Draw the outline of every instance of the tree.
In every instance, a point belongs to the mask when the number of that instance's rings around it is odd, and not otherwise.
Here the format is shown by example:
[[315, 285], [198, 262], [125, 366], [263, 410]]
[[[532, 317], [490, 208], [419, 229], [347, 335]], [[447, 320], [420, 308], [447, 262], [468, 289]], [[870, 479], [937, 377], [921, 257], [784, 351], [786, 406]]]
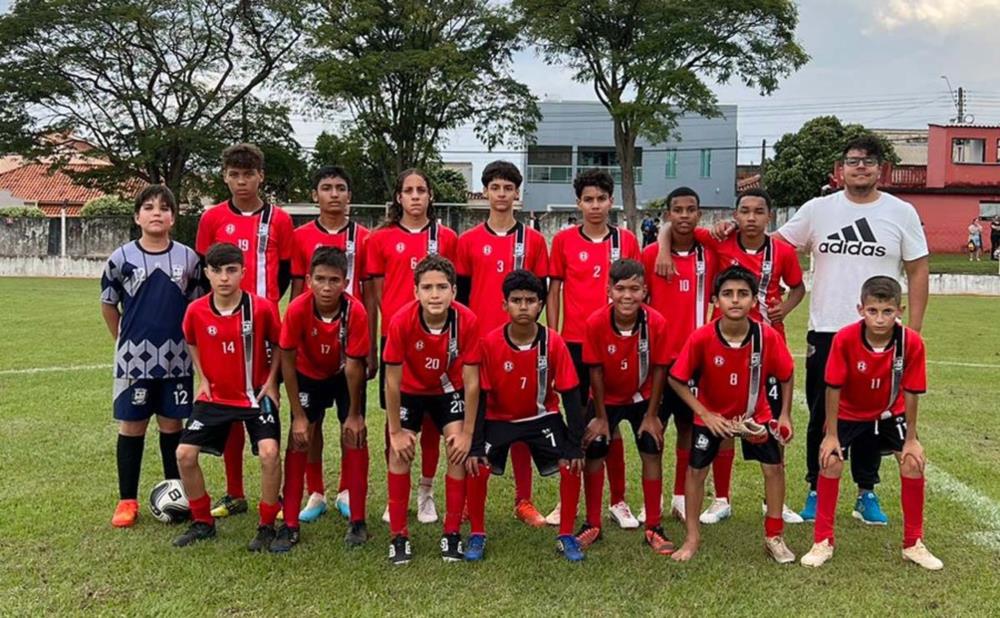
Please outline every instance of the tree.
[[323, 132], [317, 137], [311, 161], [314, 169], [327, 165], [340, 165], [351, 175], [352, 185], [352, 202], [360, 204], [385, 204], [391, 199], [391, 189], [386, 189], [382, 172], [368, 154], [363, 136], [357, 131], [346, 128], [341, 136]]
[[445, 168], [438, 164], [429, 166], [428, 172], [434, 191], [434, 199], [435, 203], [465, 204], [468, 199], [468, 187], [464, 176], [457, 170]]
[[21, 0], [0, 21], [0, 100], [7, 111], [0, 113], [0, 148], [24, 153], [32, 142], [31, 155], [47, 154], [39, 137], [52, 132], [72, 130], [98, 147], [90, 154], [113, 163], [85, 177], [86, 182], [105, 189], [120, 187], [124, 180], [135, 178], [167, 185], [178, 193], [195, 152], [220, 149], [220, 129], [240, 115], [242, 104], [294, 59], [301, 33], [297, 1], [179, 0], [170, 3], [153, 0]]
[[439, 143], [446, 132], [471, 121], [477, 136], [490, 148], [504, 144], [515, 147], [525, 144], [539, 117], [538, 104], [525, 85], [511, 77], [512, 53], [520, 47], [519, 27], [505, 7], [488, 0], [395, 0], [328, 0], [317, 3], [318, 16], [310, 21], [310, 60], [303, 65], [308, 92], [326, 106], [331, 102], [345, 104], [387, 191], [391, 191], [397, 173], [411, 166], [424, 167], [437, 159]]
[[[870, 132], [859, 124], [843, 125], [838, 118], [833, 116], [821, 116], [808, 121], [795, 133], [784, 134], [774, 145], [774, 158], [766, 163], [762, 180], [777, 207], [798, 206], [819, 195], [833, 169], [835, 161], [842, 155], [842, 150], [846, 142]], [[891, 162], [897, 162], [898, 158], [891, 143], [883, 137], [877, 136]]]
[[573, 70], [576, 81], [592, 83], [596, 95], [612, 117], [616, 152], [622, 175], [621, 187], [626, 217], [634, 230], [637, 220], [634, 169], [636, 139], [641, 136], [656, 144], [668, 140], [680, 115], [690, 112], [710, 117], [719, 115], [716, 98], [705, 79], [724, 84], [735, 78], [765, 94], [777, 89], [778, 80], [805, 63], [808, 57], [793, 37], [798, 15], [792, 0], [515, 0], [512, 4], [521, 14], [529, 34], [550, 64], [564, 64]]

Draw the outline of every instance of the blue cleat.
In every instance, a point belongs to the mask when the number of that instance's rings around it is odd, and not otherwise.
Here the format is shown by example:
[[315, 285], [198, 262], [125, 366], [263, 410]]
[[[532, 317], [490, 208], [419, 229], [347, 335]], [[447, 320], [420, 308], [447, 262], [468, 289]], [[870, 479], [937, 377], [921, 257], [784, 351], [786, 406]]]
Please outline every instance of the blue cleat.
[[574, 535], [561, 535], [557, 537], [557, 551], [563, 555], [568, 560], [574, 562], [578, 562], [583, 560], [585, 556], [578, 540]]
[[340, 514], [346, 519], [350, 520], [350, 511], [349, 492], [346, 490], [338, 493], [335, 501], [336, 507]]
[[867, 525], [884, 526], [888, 524], [888, 518], [882, 510], [877, 495], [870, 491], [866, 491], [858, 497], [853, 511], [852, 516]]
[[314, 493], [308, 499], [306, 507], [300, 512], [299, 521], [303, 523], [312, 523], [328, 511], [328, 507], [326, 499], [322, 494]]
[[469, 537], [464, 549], [464, 557], [465, 561], [481, 561], [484, 557], [486, 541], [486, 536], [483, 534], [472, 534]]
[[818, 496], [817, 491], [813, 490], [808, 493], [804, 507], [799, 513], [799, 516], [806, 522], [811, 522], [815, 521]]

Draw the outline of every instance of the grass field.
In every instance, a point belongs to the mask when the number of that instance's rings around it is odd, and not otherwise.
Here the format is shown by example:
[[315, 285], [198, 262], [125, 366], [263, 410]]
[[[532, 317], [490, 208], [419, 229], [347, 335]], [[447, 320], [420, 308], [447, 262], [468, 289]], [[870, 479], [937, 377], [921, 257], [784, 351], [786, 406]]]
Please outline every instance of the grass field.
[[[645, 551], [639, 532], [606, 528], [605, 538], [591, 549], [584, 564], [571, 565], [554, 554], [554, 531], [528, 529], [513, 519], [510, 476], [492, 481], [488, 515], [490, 542], [486, 561], [480, 564], [442, 564], [437, 555], [438, 526], [411, 525], [416, 559], [406, 567], [391, 568], [385, 558], [389, 535], [378, 518], [385, 499], [384, 464], [373, 456], [369, 522], [375, 539], [358, 552], [343, 547], [344, 520], [331, 515], [303, 527], [303, 542], [290, 556], [251, 555], [244, 549], [257, 524], [254, 515], [220, 521], [218, 540], [179, 551], [168, 544], [181, 529], [160, 524], [145, 512], [135, 529], [115, 530], [108, 524], [117, 499], [114, 447], [116, 429], [110, 414], [112, 344], [100, 320], [96, 280], [0, 279], [5, 327], [0, 352], [0, 615], [323, 615], [720, 615], [996, 615], [1000, 610], [1000, 435], [995, 426], [1000, 390], [1000, 331], [996, 324], [997, 298], [932, 297], [925, 332], [928, 343], [930, 392], [922, 399], [920, 429], [932, 466], [929, 472], [926, 541], [947, 567], [934, 574], [900, 562], [901, 519], [895, 463], [884, 461], [880, 493], [891, 524], [883, 529], [865, 528], [850, 518], [851, 483], [842, 483], [836, 558], [820, 571], [768, 563], [761, 548], [760, 473], [749, 463], [736, 463], [733, 519], [705, 531], [703, 550], [691, 564], [679, 565]], [[799, 507], [805, 495], [802, 439], [788, 448], [788, 504]], [[154, 430], [149, 431], [140, 498], [162, 475]], [[804, 342], [805, 307], [794, 315], [788, 329], [800, 370]], [[629, 500], [637, 510], [642, 503], [633, 444], [628, 446]], [[546, 513], [557, 498], [555, 479], [536, 480], [536, 502]], [[788, 545], [800, 556], [811, 544], [810, 526], [789, 527]], [[206, 458], [206, 476], [214, 496], [223, 488], [221, 460]], [[797, 430], [804, 434], [806, 415], [800, 396], [794, 410]], [[255, 496], [256, 461], [248, 459], [247, 490]], [[368, 410], [371, 428], [381, 428], [383, 414], [374, 406]], [[382, 430], [372, 429], [372, 454], [382, 451]], [[674, 539], [682, 537], [680, 525], [670, 519], [665, 526]], [[439, 507], [443, 506], [443, 483], [436, 487]]]

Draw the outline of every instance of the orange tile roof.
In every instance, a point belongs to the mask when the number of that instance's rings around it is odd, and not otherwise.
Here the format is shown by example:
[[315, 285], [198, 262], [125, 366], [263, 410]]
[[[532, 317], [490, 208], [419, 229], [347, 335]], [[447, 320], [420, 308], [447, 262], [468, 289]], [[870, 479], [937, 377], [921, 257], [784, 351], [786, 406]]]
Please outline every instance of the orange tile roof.
[[[69, 176], [61, 171], [50, 172], [48, 165], [34, 162], [0, 174], [0, 190], [6, 190], [19, 200], [37, 202], [40, 206], [46, 204], [58, 204], [81, 205], [91, 199], [105, 195], [104, 191], [75, 184]], [[77, 171], [84, 171], [93, 167], [84, 165], [72, 165], [68, 168]]]

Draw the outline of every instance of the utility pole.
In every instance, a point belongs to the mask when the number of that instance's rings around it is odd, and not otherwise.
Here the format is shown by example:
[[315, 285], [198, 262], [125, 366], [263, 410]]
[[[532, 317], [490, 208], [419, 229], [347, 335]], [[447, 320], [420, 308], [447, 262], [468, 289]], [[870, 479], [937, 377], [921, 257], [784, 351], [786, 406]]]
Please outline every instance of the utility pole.
[[761, 151], [761, 155], [760, 172], [762, 180], [765, 171], [766, 153], [767, 142], [766, 138], [762, 139]]
[[957, 90], [957, 122], [960, 124], [964, 123], [965, 113], [964, 114], [965, 108], [964, 87], [959, 86]]

